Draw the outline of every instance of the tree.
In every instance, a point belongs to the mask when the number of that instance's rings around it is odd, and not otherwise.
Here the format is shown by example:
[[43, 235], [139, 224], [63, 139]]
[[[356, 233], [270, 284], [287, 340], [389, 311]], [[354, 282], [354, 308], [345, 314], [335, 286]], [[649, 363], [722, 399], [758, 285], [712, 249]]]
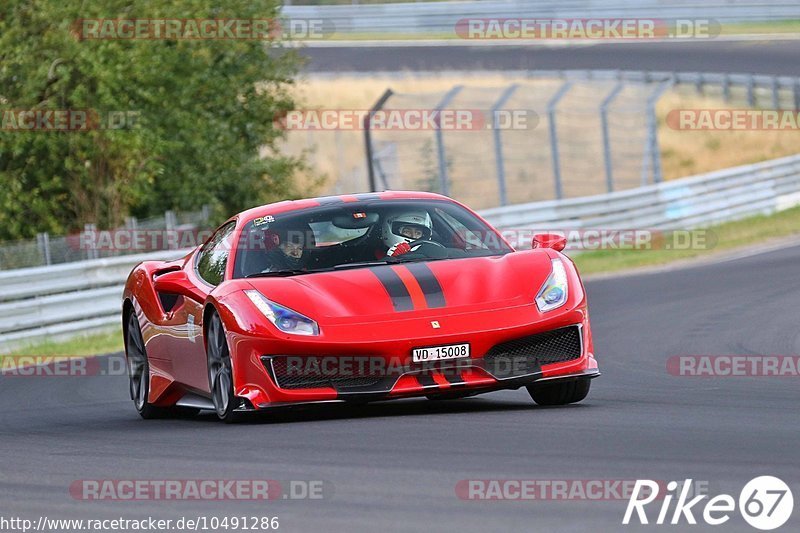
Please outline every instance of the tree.
[[[202, 0], [96, 0], [92, 2], [64, 2], [60, 0], [5, 0], [0, 12], [0, 184], [0, 239], [29, 237], [40, 231], [66, 233], [91, 222], [107, 227], [119, 224], [126, 215], [148, 216], [169, 209], [196, 209], [208, 203], [227, 215], [252, 205], [299, 195], [292, 178], [303, 162], [279, 154], [276, 145], [283, 133], [272, 120], [294, 107], [290, 91], [299, 61], [295, 53], [282, 48], [280, 36], [271, 35], [266, 41], [237, 39], [190, 40], [87, 38], [86, 20], [276, 19], [279, 7], [277, 0], [231, 0], [224, 2]], [[101, 126], [71, 131], [18, 131], [19, 111], [65, 110], [88, 113], [90, 123]]]

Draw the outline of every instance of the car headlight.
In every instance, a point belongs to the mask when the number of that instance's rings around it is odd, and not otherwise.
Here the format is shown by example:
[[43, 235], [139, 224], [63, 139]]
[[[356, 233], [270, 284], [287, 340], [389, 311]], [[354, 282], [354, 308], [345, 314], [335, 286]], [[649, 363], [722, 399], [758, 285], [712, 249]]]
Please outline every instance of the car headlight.
[[537, 294], [536, 303], [541, 312], [549, 311], [557, 308], [561, 306], [566, 302], [568, 294], [568, 286], [566, 270], [563, 262], [559, 259], [552, 259], [552, 272]]
[[317, 323], [313, 320], [303, 315], [269, 300], [256, 290], [245, 290], [244, 292], [253, 303], [265, 316], [273, 325], [281, 331], [292, 334], [310, 336], [315, 335], [319, 335], [319, 328]]

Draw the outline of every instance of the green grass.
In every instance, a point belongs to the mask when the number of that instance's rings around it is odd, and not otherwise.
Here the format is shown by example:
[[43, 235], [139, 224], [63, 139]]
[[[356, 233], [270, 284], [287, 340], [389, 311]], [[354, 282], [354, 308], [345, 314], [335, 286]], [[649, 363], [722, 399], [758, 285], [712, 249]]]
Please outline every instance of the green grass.
[[771, 215], [752, 217], [707, 228], [705, 232], [707, 241], [711, 245], [692, 249], [654, 249], [650, 250], [624, 249], [587, 251], [575, 255], [573, 259], [582, 274], [602, 273], [642, 267], [662, 265], [675, 261], [707, 256], [727, 250], [765, 242], [770, 240], [793, 235], [800, 235], [800, 206]]
[[[574, 256], [575, 261], [582, 274], [604, 273], [649, 266], [663, 265], [674, 261], [706, 256], [733, 249], [793, 235], [800, 235], [800, 206], [768, 216], [757, 216], [708, 228], [705, 233], [712, 245], [702, 249], [674, 250], [636, 250], [632, 249], [587, 251]], [[88, 356], [123, 351], [123, 341], [120, 329], [116, 328], [107, 332], [89, 335], [58, 342], [48, 341], [29, 345], [13, 351], [12, 355], [69, 356]]]
[[12, 351], [7, 356], [90, 356], [123, 351], [123, 340], [120, 328], [115, 328], [105, 332], [82, 336], [62, 341], [46, 341], [28, 344]]
[[783, 20], [781, 21], [747, 22], [741, 23], [726, 23], [722, 25], [721, 33], [723, 35], [760, 34], [787, 33], [800, 33], [800, 20]]

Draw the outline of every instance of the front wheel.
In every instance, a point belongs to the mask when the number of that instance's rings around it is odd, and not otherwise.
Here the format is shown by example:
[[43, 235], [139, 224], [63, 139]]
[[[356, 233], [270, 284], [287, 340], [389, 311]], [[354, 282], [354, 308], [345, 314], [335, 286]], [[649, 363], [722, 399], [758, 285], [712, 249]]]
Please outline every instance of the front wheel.
[[526, 387], [531, 397], [538, 405], [547, 406], [562, 405], [579, 402], [586, 398], [590, 389], [591, 380], [586, 378], [581, 378], [558, 383], [554, 383], [539, 385], [534, 384]]
[[234, 412], [238, 404], [233, 391], [233, 375], [230, 354], [224, 329], [222, 322], [218, 314], [214, 313], [211, 317], [208, 329], [207, 352], [209, 383], [212, 399], [218, 419], [228, 423], [238, 421], [240, 413]]
[[136, 409], [140, 416], [144, 419], [151, 419], [186, 416], [192, 416], [197, 414], [199, 410], [190, 408], [176, 407], [157, 407], [149, 403], [150, 387], [150, 371], [149, 362], [139, 323], [134, 312], [131, 312], [128, 320], [128, 324], [126, 329], [125, 344], [130, 395]]

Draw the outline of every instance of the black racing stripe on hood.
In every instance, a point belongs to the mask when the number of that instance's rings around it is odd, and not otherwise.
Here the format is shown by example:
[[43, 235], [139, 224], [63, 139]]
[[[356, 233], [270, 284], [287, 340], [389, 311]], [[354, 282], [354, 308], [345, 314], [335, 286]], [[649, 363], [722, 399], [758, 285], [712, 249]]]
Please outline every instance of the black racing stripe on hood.
[[328, 197], [322, 197], [316, 199], [320, 206], [328, 206], [341, 204], [345, 203], [343, 199], [337, 196], [330, 196]]
[[413, 305], [410, 294], [398, 274], [392, 270], [390, 266], [377, 266], [369, 269], [379, 280], [385, 289], [391, 299], [395, 311], [408, 311], [413, 310]]
[[357, 199], [362, 201], [375, 200], [380, 200], [381, 198], [379, 194], [371, 193], [359, 193], [361, 194], [356, 194], [354, 195]]
[[405, 265], [416, 279], [425, 296], [427, 304], [429, 308], [438, 308], [446, 306], [446, 302], [441, 285], [427, 264], [423, 263], [409, 263]]

